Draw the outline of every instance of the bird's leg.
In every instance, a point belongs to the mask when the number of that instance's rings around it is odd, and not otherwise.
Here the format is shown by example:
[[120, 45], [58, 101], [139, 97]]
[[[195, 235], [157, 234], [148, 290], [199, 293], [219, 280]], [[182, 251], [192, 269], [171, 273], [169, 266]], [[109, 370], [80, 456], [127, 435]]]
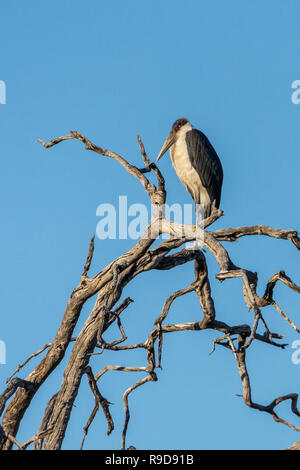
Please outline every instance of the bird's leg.
[[197, 250], [195, 249], [206, 251], [203, 249], [204, 231], [204, 210], [205, 210], [203, 205], [199, 203], [196, 203], [196, 223], [195, 238], [195, 242], [191, 243], [187, 248], [192, 249]]
[[203, 249], [204, 233], [204, 222], [203, 224], [204, 218], [205, 209], [204, 206], [200, 203], [196, 205], [196, 236], [195, 243], [198, 248], [199, 249]]

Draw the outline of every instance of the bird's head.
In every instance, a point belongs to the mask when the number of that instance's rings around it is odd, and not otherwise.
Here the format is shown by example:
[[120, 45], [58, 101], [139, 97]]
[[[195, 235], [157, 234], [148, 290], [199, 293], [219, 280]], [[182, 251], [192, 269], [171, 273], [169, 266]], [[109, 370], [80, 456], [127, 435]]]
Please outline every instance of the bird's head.
[[169, 134], [165, 142], [164, 143], [162, 148], [157, 158], [157, 161], [164, 155], [171, 146], [175, 143], [178, 136], [178, 134], [182, 127], [189, 123], [189, 121], [185, 118], [180, 118], [175, 121]]

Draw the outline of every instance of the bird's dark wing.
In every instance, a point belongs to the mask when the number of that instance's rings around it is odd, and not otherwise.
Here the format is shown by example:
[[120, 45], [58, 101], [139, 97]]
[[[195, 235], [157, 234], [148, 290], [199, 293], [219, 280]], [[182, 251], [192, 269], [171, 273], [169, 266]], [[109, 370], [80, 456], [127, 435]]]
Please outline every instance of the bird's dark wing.
[[192, 164], [195, 169], [200, 176], [201, 182], [206, 189], [212, 202], [216, 200], [216, 207], [220, 206], [221, 191], [223, 179], [223, 169], [219, 158], [216, 152], [206, 136], [200, 131], [196, 129], [186, 132], [186, 142]]

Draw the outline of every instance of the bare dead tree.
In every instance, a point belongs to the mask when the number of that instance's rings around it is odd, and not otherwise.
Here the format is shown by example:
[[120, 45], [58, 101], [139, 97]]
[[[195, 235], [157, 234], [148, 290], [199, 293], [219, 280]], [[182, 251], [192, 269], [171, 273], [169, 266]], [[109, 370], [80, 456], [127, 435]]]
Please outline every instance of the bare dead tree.
[[[300, 240], [295, 230], [279, 229], [261, 225], [231, 228], [213, 231], [206, 229], [224, 214], [215, 208], [210, 217], [204, 220], [203, 250], [182, 247], [185, 243], [196, 239], [196, 225], [185, 225], [165, 220], [163, 208], [166, 200], [165, 180], [160, 171], [147, 155], [143, 143], [138, 135], [138, 142], [145, 167], [139, 169], [118, 154], [95, 145], [79, 132], [71, 131], [69, 135], [59, 137], [48, 143], [38, 140], [47, 149], [66, 140], [75, 139], [81, 141], [86, 149], [105, 157], [113, 158], [142, 184], [155, 210], [143, 235], [131, 249], [116, 259], [94, 276], [88, 276], [94, 253], [94, 236], [90, 243], [86, 260], [79, 282], [69, 298], [62, 320], [54, 339], [24, 361], [7, 380], [7, 386], [0, 397], [0, 412], [3, 416], [0, 428], [0, 448], [6, 451], [14, 445], [19, 449], [25, 449], [33, 443], [35, 449], [47, 449], [56, 450], [61, 448], [72, 410], [83, 376], [87, 376], [94, 401], [94, 407], [83, 431], [82, 449], [90, 426], [100, 407], [107, 422], [107, 435], [113, 431], [114, 424], [109, 407], [110, 403], [101, 393], [101, 377], [110, 371], [141, 372], [143, 377], [126, 390], [123, 395], [125, 418], [122, 439], [122, 449], [126, 449], [126, 435], [130, 417], [128, 398], [134, 390], [151, 381], [157, 381], [156, 368], [161, 366], [164, 334], [192, 330], [201, 332], [209, 329], [219, 331], [222, 335], [213, 342], [213, 352], [217, 344], [224, 347], [233, 353], [241, 380], [244, 402], [249, 407], [271, 415], [276, 422], [280, 422], [296, 431], [300, 431], [300, 427], [285, 420], [276, 413], [276, 408], [280, 403], [289, 401], [294, 416], [300, 417], [300, 412], [297, 406], [298, 394], [292, 393], [275, 398], [266, 406], [253, 401], [250, 380], [246, 362], [247, 350], [259, 341], [271, 347], [285, 348], [286, 344], [281, 344], [282, 335], [270, 331], [262, 313], [264, 307], [273, 306], [298, 334], [299, 330], [274, 299], [274, 290], [278, 281], [299, 294], [300, 288], [282, 271], [276, 273], [268, 280], [263, 297], [256, 292], [258, 279], [257, 274], [234, 264], [222, 242], [234, 242], [242, 237], [256, 235], [288, 240], [300, 251]], [[124, 344], [127, 338], [120, 319], [132, 301], [129, 297], [120, 302], [124, 287], [140, 274], [150, 270], [169, 270], [192, 260], [194, 264], [195, 281], [172, 294], [165, 302], [160, 315], [155, 321], [153, 328], [139, 344]], [[242, 278], [244, 302], [254, 314], [253, 324], [229, 325], [217, 319], [209, 281], [205, 255], [208, 251], [216, 259], [220, 269], [216, 277], [220, 282], [232, 278]], [[61, 362], [71, 342], [74, 343], [64, 374], [62, 385], [56, 394], [49, 399], [41, 424], [35, 435], [22, 444], [18, 443], [16, 436], [23, 417], [38, 390]], [[146, 352], [148, 362], [142, 367], [108, 365], [95, 373], [89, 365], [91, 355], [102, 354], [107, 350], [121, 351], [143, 348]], [[179, 297], [195, 291], [198, 297], [203, 316], [198, 322], [171, 324], [165, 322], [173, 302]], [[72, 335], [83, 306], [91, 296], [96, 296], [94, 305], [80, 332], [75, 339]], [[44, 357], [25, 379], [13, 378], [32, 358], [46, 351]], [[103, 334], [115, 322], [120, 330], [121, 338], [109, 343], [104, 342]], [[153, 248], [153, 243], [163, 232], [171, 236]], [[152, 172], [156, 176], [157, 184], [153, 185], [145, 175]], [[258, 334], [258, 324], [264, 327], [264, 334]]]

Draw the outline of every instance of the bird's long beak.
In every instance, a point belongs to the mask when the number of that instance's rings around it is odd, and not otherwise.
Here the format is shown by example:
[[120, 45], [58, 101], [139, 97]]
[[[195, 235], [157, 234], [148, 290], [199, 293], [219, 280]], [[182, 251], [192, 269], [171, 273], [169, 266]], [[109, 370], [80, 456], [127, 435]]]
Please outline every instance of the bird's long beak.
[[171, 146], [175, 143], [175, 139], [176, 137], [174, 133], [172, 132], [171, 132], [164, 143], [162, 148], [157, 158], [157, 161], [164, 155]]

